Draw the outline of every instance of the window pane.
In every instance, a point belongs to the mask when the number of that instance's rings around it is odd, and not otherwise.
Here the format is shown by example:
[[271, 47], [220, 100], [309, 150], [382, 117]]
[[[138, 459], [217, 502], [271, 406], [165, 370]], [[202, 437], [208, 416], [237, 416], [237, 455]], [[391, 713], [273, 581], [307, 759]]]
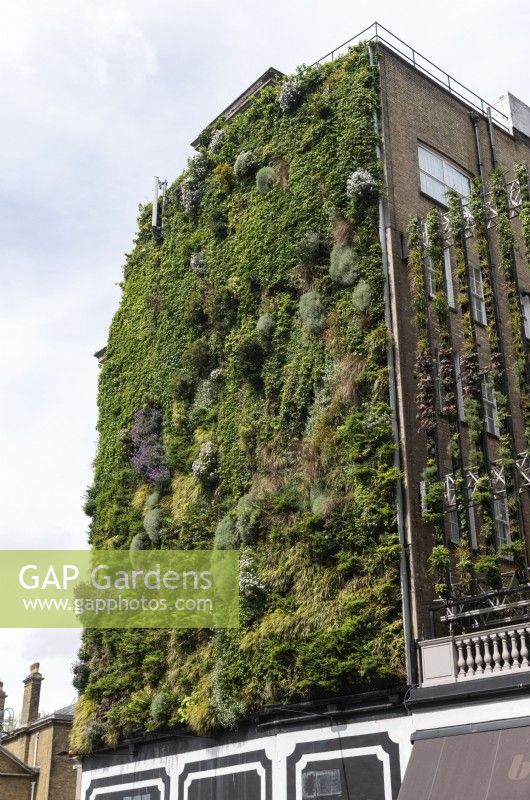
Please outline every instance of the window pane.
[[455, 309], [455, 302], [454, 289], [451, 266], [451, 260], [449, 247], [444, 250], [444, 262], [445, 278], [447, 290], [447, 298], [450, 309]]
[[486, 324], [486, 312], [483, 292], [482, 277], [480, 269], [475, 267], [471, 267], [469, 279], [470, 283], [470, 288], [472, 296], [472, 304], [473, 316], [476, 321], [482, 324]]
[[482, 390], [484, 414], [485, 424], [487, 432], [498, 437], [499, 433], [497, 410], [497, 406], [494, 389], [487, 383], [484, 377], [482, 379]]
[[455, 544], [458, 544], [460, 537], [459, 532], [458, 515], [456, 509], [448, 512], [449, 530], [450, 541]]
[[316, 798], [316, 781], [315, 772], [311, 771], [313, 772], [304, 773], [302, 777], [303, 782], [303, 786], [302, 793], [303, 800], [308, 800], [311, 798]]
[[443, 183], [436, 180], [421, 170], [420, 175], [420, 180], [421, 190], [428, 195], [442, 204], [446, 204], [446, 188]]
[[420, 169], [442, 182], [444, 181], [444, 177], [443, 162], [442, 158], [436, 155], [430, 151], [420, 146], [419, 145], [418, 150]]
[[453, 166], [440, 156], [420, 145], [418, 145], [418, 155], [420, 170], [420, 179], [422, 191], [443, 204], [447, 204], [447, 189], [453, 189], [463, 197], [468, 197], [470, 192], [470, 181], [466, 174]]
[[497, 542], [498, 546], [509, 543], [511, 540], [508, 509], [506, 496], [502, 496], [494, 500], [494, 513], [495, 527], [497, 538]]
[[471, 506], [469, 510], [470, 537], [470, 542], [472, 549], [476, 550], [478, 545], [477, 538], [476, 526], [475, 515], [475, 507]]
[[460, 194], [465, 197], [469, 196], [470, 186], [468, 177], [456, 169], [446, 162], [444, 162], [444, 167], [445, 183]]
[[430, 297], [434, 297], [436, 293], [436, 276], [432, 260], [429, 256], [426, 260], [426, 275], [427, 291]]
[[317, 797], [322, 798], [332, 796], [336, 796], [341, 794], [341, 783], [339, 769], [335, 769], [316, 772], [316, 777]]

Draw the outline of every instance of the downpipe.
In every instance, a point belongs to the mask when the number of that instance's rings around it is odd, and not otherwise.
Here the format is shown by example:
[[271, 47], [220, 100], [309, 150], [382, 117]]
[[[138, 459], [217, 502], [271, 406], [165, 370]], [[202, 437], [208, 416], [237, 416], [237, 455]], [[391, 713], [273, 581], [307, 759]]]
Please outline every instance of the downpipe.
[[[392, 339], [387, 350], [387, 360], [389, 375], [389, 398], [393, 439], [395, 444], [394, 467], [401, 474], [401, 459], [398, 414], [392, 319], [390, 299], [389, 264], [387, 241], [387, 229], [389, 229], [384, 198], [379, 198], [379, 237], [382, 253], [383, 270], [385, 281], [384, 293], [385, 323]], [[415, 645], [412, 633], [410, 595], [409, 565], [405, 532], [403, 487], [401, 478], [398, 478], [395, 485], [398, 535], [401, 547], [400, 568], [400, 577], [402, 601], [403, 627], [405, 642], [405, 650], [407, 681], [409, 685], [416, 685], [418, 681]], [[386, 163], [380, 144], [380, 127], [377, 111], [373, 110], [374, 128], [377, 136], [376, 155], [383, 165], [385, 191], [388, 187]], [[376, 65], [372, 45], [367, 45], [371, 66]]]

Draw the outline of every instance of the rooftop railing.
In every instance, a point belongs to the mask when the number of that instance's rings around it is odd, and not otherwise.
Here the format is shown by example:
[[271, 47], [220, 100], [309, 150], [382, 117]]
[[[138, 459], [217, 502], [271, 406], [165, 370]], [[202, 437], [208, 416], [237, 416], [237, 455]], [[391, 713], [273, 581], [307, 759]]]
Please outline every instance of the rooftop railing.
[[510, 119], [494, 105], [488, 102], [448, 73], [376, 21], [371, 25], [329, 52], [315, 62], [310, 66], [314, 66], [328, 61], [332, 61], [360, 41], [373, 41], [380, 42], [406, 60], [414, 67], [470, 107], [485, 117], [491, 116], [491, 121], [511, 134]]

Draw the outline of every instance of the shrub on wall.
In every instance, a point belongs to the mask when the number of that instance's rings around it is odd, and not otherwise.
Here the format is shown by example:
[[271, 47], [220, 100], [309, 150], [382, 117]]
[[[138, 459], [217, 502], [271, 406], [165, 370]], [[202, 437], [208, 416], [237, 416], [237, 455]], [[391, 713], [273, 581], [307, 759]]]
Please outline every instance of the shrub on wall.
[[162, 485], [169, 480], [169, 471], [165, 459], [161, 435], [162, 413], [155, 405], [149, 405], [135, 412], [133, 425], [130, 432], [130, 437], [134, 448], [130, 460], [132, 466], [139, 478], [153, 485]]
[[267, 194], [273, 187], [276, 181], [275, 170], [271, 167], [266, 166], [261, 168], [256, 174], [256, 185], [260, 193]]
[[303, 85], [301, 81], [298, 77], [292, 77], [284, 80], [282, 84], [278, 100], [282, 112], [286, 113], [295, 109], [300, 102], [303, 94]]
[[336, 244], [331, 251], [330, 274], [333, 281], [342, 286], [351, 286], [357, 279], [359, 270], [358, 261], [355, 251], [351, 246], [344, 244]]
[[299, 306], [300, 317], [305, 327], [312, 333], [319, 333], [322, 328], [324, 320], [324, 312], [321, 295], [315, 291], [304, 293], [300, 299]]
[[234, 174], [239, 179], [243, 179], [251, 177], [256, 172], [257, 166], [257, 159], [251, 151], [243, 151], [238, 156], [234, 164]]

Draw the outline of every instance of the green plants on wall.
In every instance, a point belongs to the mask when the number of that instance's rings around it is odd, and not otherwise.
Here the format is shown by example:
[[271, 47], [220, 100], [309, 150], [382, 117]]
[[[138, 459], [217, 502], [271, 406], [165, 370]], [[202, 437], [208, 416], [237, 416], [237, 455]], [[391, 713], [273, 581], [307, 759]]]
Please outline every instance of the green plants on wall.
[[[236, 631], [86, 631], [81, 656], [85, 683], [73, 741], [79, 753], [92, 749], [91, 725], [97, 722], [100, 740], [109, 746], [138, 728], [182, 724], [202, 733], [229, 725], [269, 704], [349, 692], [355, 687], [402, 680], [404, 663], [395, 494], [396, 475], [389, 397], [382, 258], [378, 237], [378, 190], [360, 194], [353, 203], [346, 190], [348, 178], [357, 170], [379, 175], [373, 115], [378, 103], [377, 72], [363, 44], [339, 60], [299, 73], [296, 101], [279, 103], [280, 86], [268, 86], [213, 139], [211, 128], [199, 137], [199, 153], [168, 193], [162, 243], [152, 241], [149, 206], [140, 211], [136, 241], [125, 263], [122, 300], [112, 323], [99, 386], [99, 446], [90, 498], [90, 543], [103, 548], [153, 547], [146, 528], [167, 548], [242, 547], [242, 627]], [[329, 279], [329, 253], [334, 244], [349, 247], [356, 241], [355, 284]], [[136, 413], [150, 407], [152, 460], [131, 461]], [[253, 153], [256, 164], [268, 164], [251, 181], [253, 169], [235, 168], [239, 154]], [[235, 179], [222, 180], [218, 165], [233, 165]], [[325, 105], [333, 112], [315, 113]]]
[[528, 265], [530, 266], [530, 183], [528, 166], [525, 162], [517, 166], [517, 177], [519, 181], [521, 197], [521, 207], [519, 215], [520, 219], [522, 236], [525, 248]]

